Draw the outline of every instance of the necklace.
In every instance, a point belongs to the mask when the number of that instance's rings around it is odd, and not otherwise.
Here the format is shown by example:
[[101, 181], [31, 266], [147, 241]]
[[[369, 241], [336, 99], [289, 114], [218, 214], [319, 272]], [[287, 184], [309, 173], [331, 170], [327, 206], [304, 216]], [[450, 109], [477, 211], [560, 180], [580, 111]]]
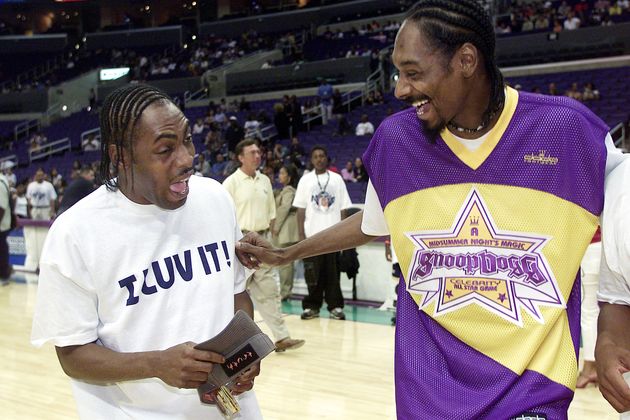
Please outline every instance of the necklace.
[[327, 177], [326, 184], [325, 182], [323, 189], [319, 180], [319, 176], [316, 172], [316, 178], [320, 191], [320, 193], [325, 193], [330, 179], [330, 175], [328, 171], [326, 171]]
[[459, 132], [470, 134], [476, 133], [486, 128], [489, 123], [494, 117], [497, 114], [498, 110], [502, 108], [502, 103], [499, 106], [485, 116], [479, 126], [475, 128], [468, 128], [459, 126], [452, 121], [452, 120], [447, 123], [448, 127]]

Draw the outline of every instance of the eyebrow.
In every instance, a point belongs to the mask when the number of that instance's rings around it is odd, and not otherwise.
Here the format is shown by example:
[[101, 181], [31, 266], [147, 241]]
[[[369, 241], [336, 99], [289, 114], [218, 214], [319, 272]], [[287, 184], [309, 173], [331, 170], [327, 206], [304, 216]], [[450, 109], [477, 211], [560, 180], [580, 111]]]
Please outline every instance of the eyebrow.
[[[155, 138], [154, 143], [156, 143], [162, 139], [168, 139], [177, 140], [178, 137], [177, 134], [171, 133], [161, 133]], [[188, 121], [186, 121], [184, 130], [186, 134], [184, 135], [188, 136], [190, 133], [190, 126]]]
[[400, 63], [399, 64], [400, 66], [413, 65], [418, 65], [420, 64], [419, 61], [413, 60], [408, 59], [408, 60], [403, 61]]

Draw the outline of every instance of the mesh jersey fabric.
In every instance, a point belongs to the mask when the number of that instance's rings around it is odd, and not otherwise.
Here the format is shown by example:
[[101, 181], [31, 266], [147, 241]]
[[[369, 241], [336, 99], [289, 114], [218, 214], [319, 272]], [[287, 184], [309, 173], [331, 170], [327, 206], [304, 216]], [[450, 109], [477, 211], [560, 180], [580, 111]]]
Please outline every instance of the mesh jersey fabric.
[[412, 108], [391, 116], [382, 123], [362, 158], [383, 208], [402, 271], [396, 337], [396, 395], [399, 419], [507, 419], [530, 412], [552, 419], [565, 419], [577, 376], [580, 306], [579, 262], [596, 229], [602, 208], [606, 153], [604, 141], [608, 128], [583, 105], [567, 98], [519, 93], [507, 88], [505, 109], [486, 142], [476, 151], [465, 150], [446, 130], [432, 144]]

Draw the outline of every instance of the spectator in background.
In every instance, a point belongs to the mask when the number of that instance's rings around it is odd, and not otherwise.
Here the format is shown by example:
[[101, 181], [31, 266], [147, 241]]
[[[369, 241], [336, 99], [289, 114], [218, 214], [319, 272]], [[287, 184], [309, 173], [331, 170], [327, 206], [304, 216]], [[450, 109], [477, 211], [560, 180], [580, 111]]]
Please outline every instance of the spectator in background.
[[273, 105], [274, 113], [274, 124], [278, 133], [278, 138], [283, 139], [289, 137], [289, 121], [287, 115], [285, 111], [285, 107], [282, 103], [278, 102]]
[[[276, 246], [285, 247], [297, 243], [299, 239], [297, 220], [297, 209], [292, 206], [299, 178], [298, 171], [294, 165], [289, 164], [281, 167], [278, 176], [278, 181], [283, 187], [279, 194], [275, 196], [276, 212], [276, 221], [273, 228], [272, 235], [272, 243]], [[294, 266], [292, 262], [278, 268], [280, 283], [280, 294], [281, 300], [286, 300], [291, 296], [292, 292], [294, 277]]]
[[592, 82], [589, 82], [584, 85], [584, 89], [582, 93], [582, 101], [599, 100], [600, 98], [600, 94], [598, 90], [597, 90]]
[[203, 119], [204, 118], [197, 118], [195, 123], [192, 128], [192, 133], [193, 135], [197, 135], [203, 133], [205, 126]]
[[353, 165], [351, 161], [347, 161], [346, 166], [342, 169], [340, 174], [344, 180], [344, 181], [349, 182], [357, 182], [357, 181], [354, 175], [354, 170]]
[[303, 157], [305, 154], [305, 150], [303, 146], [301, 144], [298, 137], [297, 136], [293, 136], [291, 140], [291, 144], [289, 148], [289, 154], [293, 156], [295, 156], [299, 158]]
[[[341, 176], [328, 170], [328, 157], [326, 149], [321, 146], [315, 146], [311, 151], [311, 162], [313, 166], [313, 170], [301, 178], [298, 184], [293, 206], [298, 208], [298, 225], [299, 239], [302, 240], [328, 228], [345, 218], [345, 213], [352, 205], [346, 186]], [[306, 320], [319, 317], [320, 309], [325, 298], [331, 319], [344, 320], [345, 316], [343, 311], [344, 301], [340, 286], [340, 279], [337, 264], [338, 252], [334, 252], [304, 259], [305, 280], [308, 288], [308, 295], [302, 300], [303, 312], [300, 319]]]
[[229, 153], [228, 151], [228, 160], [224, 169], [222, 178], [225, 178], [230, 175], [233, 174], [240, 165], [240, 163], [238, 159], [238, 157], [235, 153], [230, 151]]
[[295, 94], [289, 98], [288, 104], [285, 108], [287, 111], [287, 116], [289, 119], [291, 130], [291, 136], [295, 135], [301, 131], [303, 118], [301, 106]]
[[369, 178], [366, 170], [363, 164], [361, 157], [356, 157], [354, 165], [354, 176], [357, 182], [368, 182]]
[[57, 191], [61, 187], [63, 180], [63, 176], [59, 173], [55, 167], [54, 166], [51, 170], [49, 177], [51, 182]]
[[205, 154], [199, 154], [197, 159], [197, 163], [195, 165], [194, 163], [194, 168], [196, 175], [200, 175], [204, 177], [209, 177], [211, 173], [211, 167], [210, 162], [207, 161], [204, 155]]
[[100, 142], [95, 136], [93, 133], [91, 133], [84, 139], [83, 140], [81, 146], [83, 151], [89, 152], [94, 151], [99, 151], [100, 149]]
[[317, 94], [320, 100], [320, 104], [323, 122], [325, 126], [332, 117], [332, 110], [333, 106], [332, 102], [333, 88], [332, 86], [326, 79], [322, 78], [320, 85], [318, 89]]
[[50, 220], [54, 217], [55, 207], [55, 201], [57, 198], [57, 194], [52, 184], [45, 180], [45, 174], [42, 168], [38, 168], [35, 174], [34, 179], [27, 187], [26, 196], [29, 206], [31, 218], [35, 220]]
[[239, 110], [242, 112], [246, 111], [250, 111], [250, 104], [246, 99], [245, 97], [242, 97], [239, 103]]
[[216, 153], [215, 157], [215, 161], [212, 165], [210, 175], [213, 178], [217, 180], [223, 180], [225, 177], [225, 171], [227, 164], [224, 157], [222, 153]]
[[274, 146], [273, 150], [273, 154], [274, 158], [280, 162], [283, 162], [288, 153], [288, 149], [280, 143], [276, 143]]
[[336, 134], [340, 136], [344, 136], [352, 133], [352, 128], [346, 116], [344, 115], [340, 115], [338, 119], [338, 127], [337, 132]]
[[16, 186], [17, 180], [16, 175], [13, 173], [12, 169], [15, 165], [12, 161], [8, 160], [2, 163], [1, 167], [3, 171], [2, 171], [7, 179], [10, 188], [14, 188]]
[[247, 115], [247, 119], [244, 125], [244, 138], [255, 138], [260, 139], [261, 137], [260, 126], [260, 122], [258, 121], [253, 113]]
[[244, 139], [244, 131], [240, 124], [235, 116], [231, 116], [229, 119], [229, 125], [225, 132], [225, 140], [227, 143], [229, 151], [234, 151], [237, 144]]
[[561, 21], [555, 18], [552, 30], [552, 32], [557, 34], [558, 33], [562, 32], [563, 28], [563, 25]]
[[17, 217], [25, 219], [29, 217], [28, 212], [28, 201], [25, 196], [26, 188], [26, 183], [22, 182], [16, 186], [16, 191], [14, 199], [14, 212]]
[[332, 97], [332, 103], [333, 107], [332, 111], [333, 115], [338, 116], [345, 113], [345, 108], [343, 104], [343, 98], [341, 93], [339, 89], [334, 89], [334, 91]]
[[575, 30], [579, 28], [581, 24], [581, 19], [576, 16], [574, 12], [570, 12], [568, 16], [565, 20], [563, 24], [563, 28], [566, 30]]
[[570, 87], [565, 93], [565, 97], [566, 96], [579, 101], [582, 101], [582, 94], [579, 89], [578, 84], [577, 82], [573, 82]]
[[549, 83], [548, 88], [548, 94], [552, 96], [559, 96], [560, 94], [555, 83], [551, 82], [553, 83]]
[[57, 217], [72, 206], [95, 190], [95, 186], [94, 181], [95, 177], [93, 169], [89, 166], [84, 166], [79, 172], [79, 176], [65, 188], [63, 197], [60, 203]]
[[357, 124], [355, 131], [355, 135], [360, 136], [368, 135], [372, 135], [374, 132], [374, 128], [373, 123], [369, 122], [367, 114], [363, 114], [361, 117], [361, 122]]
[[542, 14], [539, 14], [536, 19], [535, 24], [534, 26], [536, 30], [545, 30], [549, 29], [549, 20], [546, 15]]

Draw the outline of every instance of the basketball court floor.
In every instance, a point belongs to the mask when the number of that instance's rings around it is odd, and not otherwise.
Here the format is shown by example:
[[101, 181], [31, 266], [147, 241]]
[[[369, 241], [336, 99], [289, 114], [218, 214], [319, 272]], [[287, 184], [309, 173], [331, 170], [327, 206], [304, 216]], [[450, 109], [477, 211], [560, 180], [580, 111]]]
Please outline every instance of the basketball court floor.
[[[344, 419], [377, 420], [395, 419], [393, 372], [394, 327], [389, 325], [390, 314], [372, 309], [346, 306], [347, 321], [328, 320], [326, 310], [319, 319], [303, 321], [299, 317], [299, 302], [291, 302], [283, 304], [287, 324], [293, 337], [306, 339], [306, 345], [300, 349], [283, 353], [273, 353], [263, 361], [261, 374], [256, 381], [255, 390], [265, 419], [276, 420]], [[39, 349], [32, 347], [29, 341], [37, 284], [17, 274], [9, 286], [0, 287], [0, 419], [9, 420], [48, 419], [78, 419], [68, 379], [60, 368], [53, 347], [49, 345]], [[573, 420], [610, 420], [620, 418], [603, 398], [596, 387], [576, 391], [569, 418]], [[269, 333], [264, 323], [260, 322], [262, 330]]]

